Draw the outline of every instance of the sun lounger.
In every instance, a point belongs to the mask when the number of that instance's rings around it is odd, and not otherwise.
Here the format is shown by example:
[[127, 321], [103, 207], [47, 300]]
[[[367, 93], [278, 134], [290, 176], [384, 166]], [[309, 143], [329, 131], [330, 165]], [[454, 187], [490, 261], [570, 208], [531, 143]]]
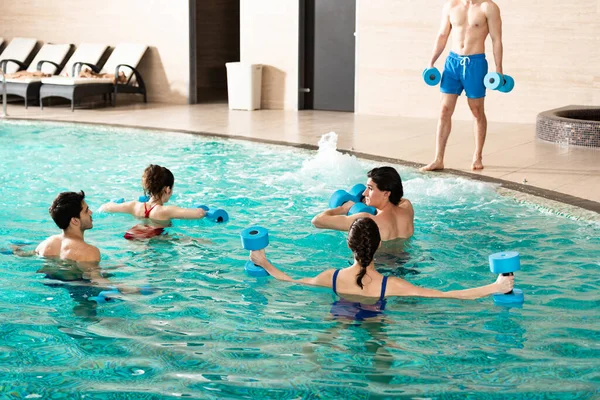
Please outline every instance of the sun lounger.
[[[6, 81], [7, 83], [7, 95], [15, 95], [24, 98], [25, 105], [26, 109], [28, 105], [28, 99], [32, 98], [37, 99], [41, 84], [42, 76], [50, 76], [57, 73], [64, 62], [67, 55], [73, 46], [69, 44], [45, 44], [36, 55], [34, 59], [26, 70], [7, 75]], [[20, 75], [18, 78], [14, 75]]]
[[27, 68], [26, 62], [33, 50], [36, 44], [36, 39], [20, 38], [13, 38], [0, 55], [0, 68], [7, 74], [13, 73]]
[[[43, 99], [49, 97], [59, 97], [71, 100], [71, 107], [73, 111], [75, 102], [89, 96], [98, 95], [113, 95], [112, 100], [115, 107], [117, 93], [131, 93], [142, 94], [146, 103], [147, 97], [145, 85], [141, 75], [136, 68], [147, 49], [147, 46], [135, 44], [119, 44], [111, 54], [102, 69], [91, 63], [75, 63], [74, 68], [74, 76], [64, 77], [60, 75], [42, 79], [42, 86], [40, 90], [40, 106], [43, 110]], [[82, 67], [89, 67], [94, 73], [112, 75], [113, 77], [79, 77], [78, 69]], [[123, 83], [115, 82], [114, 78], [122, 74]]]

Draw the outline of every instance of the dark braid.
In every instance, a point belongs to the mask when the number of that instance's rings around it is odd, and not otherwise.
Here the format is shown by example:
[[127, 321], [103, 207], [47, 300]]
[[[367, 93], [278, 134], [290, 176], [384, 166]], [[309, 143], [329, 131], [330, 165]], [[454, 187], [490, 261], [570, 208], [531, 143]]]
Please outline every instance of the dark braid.
[[144, 171], [142, 179], [142, 184], [145, 194], [155, 197], [160, 197], [161, 194], [164, 187], [172, 188], [174, 183], [174, 177], [170, 170], [162, 166], [150, 164]]
[[353, 222], [349, 230], [348, 237], [348, 246], [353, 252], [355, 258], [361, 267], [361, 270], [357, 276], [356, 282], [361, 289], [363, 288], [362, 279], [366, 273], [366, 269], [370, 264], [373, 261], [374, 255], [380, 245], [381, 239], [380, 233], [376, 222], [370, 218], [359, 218]]

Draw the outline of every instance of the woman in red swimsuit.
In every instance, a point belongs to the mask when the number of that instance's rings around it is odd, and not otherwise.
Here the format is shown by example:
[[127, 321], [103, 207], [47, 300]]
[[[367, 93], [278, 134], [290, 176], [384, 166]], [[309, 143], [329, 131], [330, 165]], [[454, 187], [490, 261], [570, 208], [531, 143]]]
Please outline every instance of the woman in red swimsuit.
[[172, 219], [200, 219], [204, 217], [206, 212], [200, 208], [183, 208], [175, 206], [166, 206], [173, 192], [174, 177], [170, 170], [164, 167], [150, 164], [145, 170], [142, 177], [142, 184], [145, 194], [151, 197], [147, 202], [132, 201], [119, 204], [112, 202], [107, 203], [101, 206], [100, 211], [120, 213], [128, 213], [139, 219], [143, 219], [144, 223], [138, 224], [127, 231], [124, 236], [127, 239], [147, 239], [163, 234], [165, 227], [170, 225]]
[[332, 312], [335, 316], [350, 317], [354, 319], [363, 319], [375, 316], [384, 310], [386, 297], [401, 296], [466, 299], [475, 299], [497, 293], [504, 293], [510, 291], [514, 284], [514, 277], [499, 275], [495, 283], [471, 289], [455, 290], [446, 292], [414, 286], [402, 278], [384, 276], [375, 270], [374, 261], [374, 256], [381, 243], [381, 238], [377, 224], [371, 218], [359, 218], [353, 222], [349, 230], [347, 242], [354, 255], [354, 265], [341, 269], [328, 269], [313, 278], [303, 278], [295, 280], [272, 265], [266, 258], [264, 250], [252, 251], [250, 257], [253, 262], [266, 270], [270, 275], [279, 280], [290, 281], [304, 284], [331, 288], [340, 299], [333, 304]]

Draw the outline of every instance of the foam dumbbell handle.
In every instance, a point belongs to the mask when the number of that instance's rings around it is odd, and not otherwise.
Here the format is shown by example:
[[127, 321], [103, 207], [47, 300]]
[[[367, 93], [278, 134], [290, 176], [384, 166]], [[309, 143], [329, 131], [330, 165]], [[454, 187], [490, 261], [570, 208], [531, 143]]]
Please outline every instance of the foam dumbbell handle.
[[[514, 276], [514, 273], [512, 272], [508, 272], [510, 273], [502, 273], [502, 276]], [[514, 290], [511, 290], [508, 292], [503, 293], [506, 295], [513, 294], [514, 292]]]
[[356, 198], [346, 191], [344, 190], [336, 190], [331, 196], [328, 204], [329, 208], [336, 208], [343, 205], [345, 203], [349, 201], [356, 201]]
[[375, 207], [365, 205], [364, 203], [357, 203], [353, 205], [348, 212], [348, 215], [352, 215], [363, 212], [368, 213], [372, 215], [376, 215], [377, 211]]
[[439, 83], [441, 79], [441, 75], [438, 69], [434, 67], [432, 68], [426, 68], [423, 73], [422, 75], [424, 80], [426, 84], [430, 86], [434, 86], [438, 84]]

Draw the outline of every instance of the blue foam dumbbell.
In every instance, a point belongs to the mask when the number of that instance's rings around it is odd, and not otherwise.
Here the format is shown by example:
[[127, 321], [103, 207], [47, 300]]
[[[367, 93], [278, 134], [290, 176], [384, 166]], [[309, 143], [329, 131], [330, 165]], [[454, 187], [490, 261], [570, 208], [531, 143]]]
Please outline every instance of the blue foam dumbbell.
[[376, 216], [377, 209], [374, 207], [367, 206], [362, 202], [364, 198], [363, 194], [367, 187], [363, 184], [355, 184], [349, 191], [341, 190], [336, 190], [329, 199], [329, 208], [335, 208], [340, 206], [349, 201], [351, 201], [355, 203], [348, 212], [348, 215], [352, 215], [361, 212], [366, 212]]
[[332, 195], [330, 198], [329, 203], [329, 208], [336, 208], [340, 206], [349, 201], [353, 201], [356, 202], [356, 198], [346, 191], [344, 190], [336, 190]]
[[90, 297], [89, 300], [92, 300], [99, 304], [103, 304], [108, 302], [114, 298], [115, 297], [120, 295], [120, 294], [119, 290], [115, 287], [111, 287], [109, 290], [105, 290], [100, 292], [97, 296]]
[[363, 194], [367, 187], [363, 184], [359, 183], [360, 184], [356, 184], [347, 192], [356, 199], [355, 202], [361, 202], [364, 198]]
[[490, 72], [485, 75], [484, 80], [484, 86], [491, 90], [497, 90], [504, 93], [508, 93], [513, 90], [514, 86], [514, 80], [511, 76], [507, 75], [503, 75], [496, 72]]
[[[490, 271], [496, 274], [501, 274], [505, 276], [511, 276], [516, 271], [520, 269], [520, 257], [519, 252], [509, 251], [507, 252], [503, 252], [495, 253], [489, 256]], [[494, 294], [493, 297], [496, 304], [506, 305], [515, 304], [520, 304], [524, 302], [524, 295], [522, 290], [515, 288], [509, 292], [502, 294]]]
[[492, 90], [496, 90], [500, 87], [501, 87], [504, 82], [502, 75], [496, 72], [490, 72], [485, 75], [484, 80], [484, 86], [488, 89]]
[[507, 75], [503, 75], [504, 81], [503, 85], [498, 88], [498, 91], [505, 93], [508, 93], [512, 91], [514, 87], [514, 80], [511, 76]]
[[[113, 286], [108, 289], [110, 290], [105, 290], [100, 292], [97, 296], [90, 297], [89, 300], [95, 301], [99, 304], [103, 304], [111, 301], [112, 299], [121, 295], [121, 293], [118, 288]], [[142, 295], [149, 295], [154, 293], [155, 289], [148, 285], [142, 285], [139, 289], [139, 293]]]
[[206, 213], [206, 218], [214, 222], [220, 223], [224, 223], [228, 221], [229, 219], [228, 213], [224, 210], [223, 209], [211, 208], [205, 205], [197, 205], [196, 208], [200, 208], [204, 210]]
[[[269, 243], [268, 230], [259, 226], [252, 226], [241, 231], [241, 238], [242, 246], [244, 249], [252, 251], [261, 250], [267, 247]], [[250, 260], [248, 260], [245, 265], [245, 270], [248, 275], [258, 277], [269, 276], [268, 272], [261, 267], [255, 264]]]
[[369, 206], [361, 202], [357, 203], [355, 203], [350, 209], [348, 212], [348, 215], [352, 215], [363, 212], [375, 215], [377, 211], [375, 207]]
[[439, 83], [441, 79], [441, 75], [438, 69], [434, 67], [432, 68], [425, 68], [422, 74], [422, 76], [426, 84], [430, 86], [434, 86], [438, 84]]

